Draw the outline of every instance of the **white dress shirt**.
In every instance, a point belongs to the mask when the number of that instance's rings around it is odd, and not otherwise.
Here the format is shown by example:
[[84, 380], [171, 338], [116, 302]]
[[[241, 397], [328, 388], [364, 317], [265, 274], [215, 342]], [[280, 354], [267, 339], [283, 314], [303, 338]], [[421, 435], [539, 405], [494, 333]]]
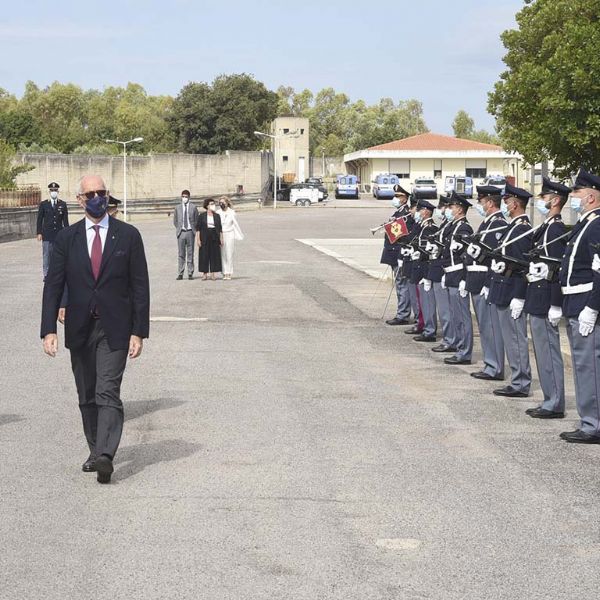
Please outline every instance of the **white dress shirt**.
[[214, 217], [215, 216], [211, 213], [209, 214], [207, 214], [207, 224], [208, 228], [215, 228]]
[[104, 249], [108, 231], [109, 223], [109, 216], [107, 212], [102, 220], [98, 223], [93, 223], [86, 215], [85, 220], [88, 253], [91, 259], [92, 246], [94, 238], [95, 238], [96, 232], [93, 228], [96, 225], [100, 226], [99, 232], [101, 240], [102, 248], [102, 252]]
[[191, 231], [192, 228], [189, 217], [189, 203], [182, 202], [182, 231]]

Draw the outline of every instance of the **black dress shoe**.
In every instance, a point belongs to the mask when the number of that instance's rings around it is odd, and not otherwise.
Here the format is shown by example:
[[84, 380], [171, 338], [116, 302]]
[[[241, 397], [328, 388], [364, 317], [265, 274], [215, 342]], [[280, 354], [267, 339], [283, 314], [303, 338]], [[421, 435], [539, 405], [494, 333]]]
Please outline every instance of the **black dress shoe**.
[[434, 336], [427, 336], [423, 334], [414, 337], [413, 340], [419, 342], [436, 342], [437, 338]]
[[97, 474], [97, 480], [99, 483], [106, 484], [110, 483], [111, 477], [114, 470], [112, 461], [110, 457], [104, 454], [96, 459], [95, 463]]
[[82, 467], [82, 471], [87, 472], [94, 472], [96, 471], [95, 460], [96, 460], [95, 456], [94, 456], [90, 454], [90, 455], [87, 460], [83, 463]]
[[410, 335], [414, 335], [421, 334], [423, 330], [416, 326], [411, 328], [403, 331], [405, 332], [403, 333]]
[[575, 432], [566, 432], [563, 436], [561, 433], [561, 437], [566, 441], [570, 443], [593, 444], [600, 444], [600, 435], [590, 434], [579, 430]]
[[188, 279], [191, 280], [193, 280], [193, 275], [188, 275]]
[[457, 356], [451, 356], [453, 357], [448, 357], [444, 359], [444, 363], [446, 364], [453, 365], [468, 365], [472, 364], [472, 361], [468, 359], [462, 359], [455, 357]]
[[451, 353], [449, 352], [455, 353], [457, 349], [454, 347], [443, 344], [438, 345], [430, 349], [434, 352], [441, 353]]
[[477, 379], [484, 380], [493, 380], [502, 381], [504, 377], [499, 377], [493, 376], [483, 371], [477, 371], [479, 372], [470, 373], [470, 377], [471, 376]]
[[399, 325], [409, 325], [410, 321], [407, 319], [398, 319], [396, 316], [395, 318], [388, 320], [386, 320], [386, 324], [394, 326]]
[[528, 397], [527, 393], [519, 391], [509, 385], [502, 388], [498, 388], [493, 390], [493, 394], [499, 396], [509, 397], [522, 398]]
[[564, 418], [565, 414], [564, 412], [560, 412], [552, 411], [538, 407], [537, 408], [529, 409], [525, 412], [532, 418], [547, 419]]
[[562, 439], [566, 439], [568, 437], [566, 436], [571, 436], [575, 434], [579, 433], [580, 430], [575, 430], [571, 432], [561, 432], [558, 436]]
[[183, 279], [183, 275], [178, 275], [176, 279], [177, 280], [181, 280]]

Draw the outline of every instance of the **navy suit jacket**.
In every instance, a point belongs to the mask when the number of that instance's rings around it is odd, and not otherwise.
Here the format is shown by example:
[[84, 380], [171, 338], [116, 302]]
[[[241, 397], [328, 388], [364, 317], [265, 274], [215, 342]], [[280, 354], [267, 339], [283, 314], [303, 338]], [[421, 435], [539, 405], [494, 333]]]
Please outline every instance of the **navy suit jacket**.
[[85, 219], [59, 232], [54, 243], [54, 249], [44, 287], [41, 326], [41, 337], [56, 332], [58, 311], [65, 284], [69, 291], [69, 299], [65, 322], [65, 344], [67, 348], [76, 349], [86, 344], [93, 309], [97, 312], [111, 350], [128, 349], [131, 334], [147, 339], [149, 332], [149, 279], [143, 243], [140, 233], [135, 227], [110, 217], [108, 230], [98, 280], [93, 277], [90, 257], [88, 253]]

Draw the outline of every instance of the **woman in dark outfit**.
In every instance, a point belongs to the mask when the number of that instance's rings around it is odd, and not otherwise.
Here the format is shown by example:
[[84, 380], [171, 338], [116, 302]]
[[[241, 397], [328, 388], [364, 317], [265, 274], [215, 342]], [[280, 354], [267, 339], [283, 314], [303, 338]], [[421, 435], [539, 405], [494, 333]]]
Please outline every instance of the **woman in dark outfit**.
[[220, 216], [216, 211], [216, 204], [214, 199], [208, 197], [203, 204], [206, 212], [200, 214], [197, 221], [196, 232], [196, 241], [199, 247], [199, 269], [203, 280], [206, 280], [209, 272], [211, 275], [211, 279], [215, 280], [215, 273], [222, 271], [221, 256], [221, 247], [223, 243], [222, 225]]

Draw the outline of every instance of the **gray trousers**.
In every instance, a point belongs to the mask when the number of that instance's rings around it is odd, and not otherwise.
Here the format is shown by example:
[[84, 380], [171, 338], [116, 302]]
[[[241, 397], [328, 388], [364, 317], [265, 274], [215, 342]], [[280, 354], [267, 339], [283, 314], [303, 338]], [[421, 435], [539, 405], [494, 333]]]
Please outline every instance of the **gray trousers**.
[[419, 291], [423, 316], [424, 327], [422, 333], [427, 336], [435, 336], [437, 332], [437, 323], [436, 300], [433, 288], [426, 292], [423, 285], [419, 285]]
[[194, 271], [194, 247], [195, 237], [193, 231], [182, 231], [177, 239], [178, 245], [178, 274], [183, 276], [186, 262], [187, 264], [188, 275], [192, 275]]
[[409, 292], [410, 306], [411, 306], [415, 321], [418, 324], [421, 314], [421, 310], [417, 293], [417, 285], [409, 282], [407, 282]]
[[43, 265], [43, 276], [45, 280], [49, 269], [49, 266], [53, 250], [53, 243], [49, 241], [42, 241]]
[[411, 313], [411, 308], [408, 284], [408, 280], [406, 277], [398, 276], [399, 267], [394, 268], [395, 283], [397, 298], [397, 308], [396, 319], [409, 320]]
[[128, 354], [128, 350], [111, 350], [99, 320], [92, 320], [86, 343], [83, 347], [71, 350], [71, 363], [77, 390], [84, 432], [91, 454], [95, 456], [105, 454], [113, 458], [116, 453], [122, 433], [124, 418], [123, 407], [120, 397], [120, 388]]
[[576, 405], [581, 420], [580, 429], [585, 432], [596, 435], [600, 435], [600, 377], [599, 368], [600, 346], [600, 330], [597, 324], [591, 334], [585, 337], [580, 334], [578, 320], [574, 318], [569, 318], [567, 324], [567, 332], [571, 350], [575, 385]]
[[446, 345], [450, 347], [456, 347], [457, 342], [456, 333], [456, 329], [451, 317], [449, 296], [448, 289], [443, 289], [440, 282], [433, 282], [433, 289], [435, 297], [437, 311], [442, 328], [443, 342]]
[[452, 320], [455, 326], [456, 334], [456, 344], [453, 345], [457, 350], [454, 356], [462, 360], [471, 360], [473, 345], [473, 329], [470, 308], [469, 294], [465, 297], [460, 296], [458, 288], [448, 288], [450, 304], [450, 311]]
[[509, 306], [503, 307], [492, 305], [497, 310], [506, 356], [511, 372], [511, 381], [510, 385], [516, 390], [528, 394], [531, 386], [531, 373], [527, 335], [527, 318], [525, 312], [517, 319], [512, 319], [511, 312]]
[[505, 361], [504, 352], [504, 345], [497, 310], [483, 297], [478, 294], [473, 294], [472, 299], [473, 305], [478, 325], [482, 350], [484, 366], [482, 371], [489, 375], [496, 377], [504, 377], [504, 365]]
[[558, 327], [553, 327], [546, 317], [530, 315], [529, 319], [532, 339], [539, 380], [544, 398], [541, 408], [556, 412], [564, 412], [565, 406], [564, 371], [564, 367], [560, 345], [560, 339]]

